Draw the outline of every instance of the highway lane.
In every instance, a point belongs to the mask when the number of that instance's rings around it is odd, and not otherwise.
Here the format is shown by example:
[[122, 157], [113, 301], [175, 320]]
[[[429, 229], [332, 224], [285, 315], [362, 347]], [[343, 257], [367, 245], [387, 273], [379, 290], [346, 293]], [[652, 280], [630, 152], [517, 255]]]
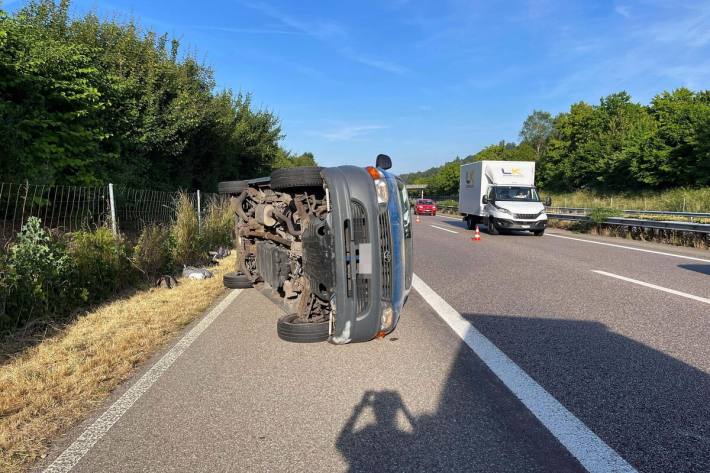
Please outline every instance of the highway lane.
[[[390, 338], [338, 347], [325, 343], [305, 345], [281, 342], [276, 336], [275, 322], [281, 311], [259, 293], [248, 289], [239, 295], [184, 353], [75, 465], [76, 472], [247, 471], [421, 471], [578, 472], [584, 469], [466, 346], [460, 341], [417, 293], [412, 293], [399, 327]], [[90, 419], [69, 434], [42, 466], [46, 466], [95, 419]]]
[[[416, 272], [431, 287], [607, 443], [641, 471], [710, 471], [710, 345], [710, 305], [594, 273], [594, 268], [706, 297], [710, 279], [706, 272], [680, 267], [694, 261], [546, 236], [541, 238], [524, 235], [490, 236], [484, 233], [482, 242], [474, 243], [460, 222], [440, 217], [422, 219], [415, 229]], [[631, 243], [635, 246], [707, 259], [709, 253], [665, 246]], [[599, 237], [598, 241], [627, 245], [624, 240]], [[459, 234], [445, 233], [430, 225], [453, 229]]]

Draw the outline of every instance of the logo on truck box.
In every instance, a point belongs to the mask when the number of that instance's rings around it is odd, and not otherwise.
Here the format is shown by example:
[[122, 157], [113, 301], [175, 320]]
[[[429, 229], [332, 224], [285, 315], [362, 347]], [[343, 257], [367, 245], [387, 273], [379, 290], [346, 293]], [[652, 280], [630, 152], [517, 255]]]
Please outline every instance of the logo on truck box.
[[522, 168], [514, 167], [507, 169], [504, 167], [501, 168], [501, 173], [506, 176], [523, 176], [523, 172]]

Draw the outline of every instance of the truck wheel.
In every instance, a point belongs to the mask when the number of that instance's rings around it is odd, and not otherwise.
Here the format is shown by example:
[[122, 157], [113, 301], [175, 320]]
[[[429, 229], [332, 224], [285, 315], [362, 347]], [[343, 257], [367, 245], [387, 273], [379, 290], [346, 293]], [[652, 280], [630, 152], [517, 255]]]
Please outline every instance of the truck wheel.
[[225, 181], [218, 183], [218, 192], [221, 194], [239, 194], [248, 188], [248, 183], [245, 181]]
[[321, 187], [323, 182], [320, 167], [299, 167], [297, 168], [290, 168], [278, 169], [272, 172], [271, 177], [271, 188], [275, 190], [285, 190], [294, 188], [313, 187]]
[[232, 289], [238, 289], [251, 288], [253, 285], [251, 279], [246, 275], [232, 272], [230, 273], [226, 273], [223, 277], [223, 283], [225, 287]]
[[473, 217], [469, 216], [466, 216], [465, 219], [466, 224], [466, 228], [469, 230], [473, 230], [475, 227], [474, 221]]
[[488, 233], [491, 235], [499, 235], [500, 233], [499, 229], [496, 227], [494, 218], [493, 217], [489, 217], [488, 226]]
[[544, 232], [544, 228], [543, 230], [537, 230], [533, 231], [534, 236], [543, 236]]
[[308, 323], [298, 321], [299, 318], [297, 314], [289, 314], [280, 318], [277, 323], [277, 335], [283, 340], [298, 343], [309, 343], [327, 341], [329, 334], [329, 321]]

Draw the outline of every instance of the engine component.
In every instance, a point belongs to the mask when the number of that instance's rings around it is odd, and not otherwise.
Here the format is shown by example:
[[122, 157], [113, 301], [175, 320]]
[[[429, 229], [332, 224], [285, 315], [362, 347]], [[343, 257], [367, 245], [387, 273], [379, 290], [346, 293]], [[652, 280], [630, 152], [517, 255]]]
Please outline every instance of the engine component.
[[276, 220], [273, 215], [274, 209], [273, 205], [267, 204], [258, 204], [255, 209], [255, 217], [257, 222], [268, 227], [272, 227], [276, 224]]
[[277, 290], [281, 289], [285, 281], [289, 278], [290, 266], [289, 250], [271, 242], [260, 241], [256, 243], [256, 258], [257, 270], [264, 280], [272, 289]]
[[335, 288], [334, 259], [335, 259], [333, 237], [327, 222], [317, 218], [310, 218], [302, 236], [304, 272], [309, 281], [311, 291], [322, 300], [329, 301]]

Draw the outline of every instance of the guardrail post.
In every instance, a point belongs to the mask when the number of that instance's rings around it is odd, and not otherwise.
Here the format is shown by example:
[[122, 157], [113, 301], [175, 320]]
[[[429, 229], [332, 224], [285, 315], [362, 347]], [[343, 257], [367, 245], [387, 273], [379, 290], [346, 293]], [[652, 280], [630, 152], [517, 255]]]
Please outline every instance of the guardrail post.
[[199, 188], [196, 192], [197, 208], [198, 228], [198, 230], [201, 230], [201, 196]]
[[116, 218], [115, 201], [113, 187], [113, 183], [109, 183], [108, 186], [109, 194], [109, 198], [111, 217], [111, 223], [113, 235], [116, 236], [117, 234], [117, 225]]

